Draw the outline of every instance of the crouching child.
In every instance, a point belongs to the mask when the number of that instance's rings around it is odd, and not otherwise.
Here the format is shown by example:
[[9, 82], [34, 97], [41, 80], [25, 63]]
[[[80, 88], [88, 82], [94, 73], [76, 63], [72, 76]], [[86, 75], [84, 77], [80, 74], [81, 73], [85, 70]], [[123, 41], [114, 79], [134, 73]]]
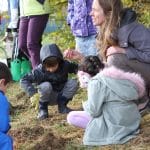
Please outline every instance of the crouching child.
[[[32, 96], [38, 92], [40, 94], [39, 105], [39, 109], [37, 118], [41, 120], [42, 119], [48, 118], [48, 105], [52, 105], [57, 104], [58, 106], [58, 112], [63, 114], [68, 113], [72, 110], [71, 109], [67, 107], [68, 102], [72, 99], [76, 92], [78, 88], [78, 83], [76, 79], [69, 79], [68, 76], [69, 73], [77, 73], [78, 69], [78, 65], [77, 64], [63, 59], [63, 56], [59, 48], [56, 44], [50, 44], [48, 45], [44, 45], [41, 49], [40, 54], [41, 64], [30, 73], [26, 75], [21, 79], [20, 84], [21, 82], [21, 87], [25, 90], [30, 97]], [[35, 87], [34, 84], [38, 84], [38, 91]]]

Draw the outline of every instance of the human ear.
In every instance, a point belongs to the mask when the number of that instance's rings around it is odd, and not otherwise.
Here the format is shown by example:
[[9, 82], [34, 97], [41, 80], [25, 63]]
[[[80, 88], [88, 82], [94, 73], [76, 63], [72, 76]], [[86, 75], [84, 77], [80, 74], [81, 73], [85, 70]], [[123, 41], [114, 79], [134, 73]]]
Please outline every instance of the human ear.
[[0, 79], [0, 85], [5, 85], [5, 79]]

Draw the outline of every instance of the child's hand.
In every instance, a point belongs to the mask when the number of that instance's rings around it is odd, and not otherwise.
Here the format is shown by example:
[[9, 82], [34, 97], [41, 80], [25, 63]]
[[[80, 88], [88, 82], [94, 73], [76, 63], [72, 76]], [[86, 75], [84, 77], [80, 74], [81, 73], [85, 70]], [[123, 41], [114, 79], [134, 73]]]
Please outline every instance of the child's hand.
[[37, 93], [35, 94], [30, 98], [31, 104], [35, 109], [36, 110], [38, 110], [39, 104], [40, 95], [41, 94]]
[[70, 49], [68, 49], [64, 51], [64, 58], [72, 60], [80, 60], [84, 57], [83, 56], [79, 51]]

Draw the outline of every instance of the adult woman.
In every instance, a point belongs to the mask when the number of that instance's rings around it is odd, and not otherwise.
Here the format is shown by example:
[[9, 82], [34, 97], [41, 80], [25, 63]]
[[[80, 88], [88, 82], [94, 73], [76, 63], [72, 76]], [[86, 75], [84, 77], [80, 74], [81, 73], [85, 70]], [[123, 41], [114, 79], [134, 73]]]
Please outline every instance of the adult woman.
[[40, 63], [40, 56], [41, 40], [43, 32], [45, 28], [46, 24], [48, 20], [50, 9], [50, 4], [49, 0], [20, 0], [20, 13], [21, 19], [20, 17], [19, 32], [19, 48], [30, 58], [32, 65], [33, 69], [34, 68]]
[[[105, 61], [108, 65], [113, 65], [119, 68], [129, 72], [135, 72], [141, 74], [145, 81], [147, 88], [147, 89], [149, 93], [150, 85], [150, 29], [145, 28], [144, 26], [136, 22], [136, 13], [130, 9], [124, 9], [121, 0], [94, 0], [93, 2], [91, 14], [93, 22], [93, 24], [99, 28], [97, 39], [98, 46], [100, 50], [100, 55], [104, 62]], [[70, 52], [66, 52], [65, 55], [68, 58], [82, 59], [81, 54], [72, 51]], [[144, 106], [140, 106], [140, 109], [146, 107]], [[149, 100], [146, 100], [146, 105]], [[143, 98], [147, 99], [147, 97]]]
[[126, 71], [133, 72], [135, 72], [141, 74], [145, 81], [148, 88], [150, 88], [150, 29], [145, 28], [144, 26], [136, 22], [136, 13], [130, 9], [126, 8], [125, 10], [123, 7], [121, 0], [94, 0], [93, 2], [91, 14], [94, 26], [99, 26], [100, 29], [99, 32], [97, 39], [98, 46], [100, 47], [100, 54], [104, 61], [109, 65], [113, 65], [117, 67]]

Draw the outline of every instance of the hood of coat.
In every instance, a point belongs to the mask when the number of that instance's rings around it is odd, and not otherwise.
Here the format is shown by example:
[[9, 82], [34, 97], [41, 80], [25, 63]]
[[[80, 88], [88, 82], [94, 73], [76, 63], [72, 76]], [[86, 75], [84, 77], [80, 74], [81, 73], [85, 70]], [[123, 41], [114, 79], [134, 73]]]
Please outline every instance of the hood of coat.
[[49, 44], [42, 46], [40, 53], [40, 57], [42, 64], [44, 60], [49, 57], [56, 57], [63, 61], [63, 59], [64, 61], [63, 56], [60, 49], [59, 48], [56, 44]]
[[118, 42], [120, 47], [127, 47], [129, 46], [128, 39], [130, 33], [136, 28], [137, 24], [136, 19], [136, 15], [135, 11], [131, 10], [133, 9], [127, 8], [123, 10], [122, 14], [121, 23], [120, 21], [120, 26], [117, 32], [117, 36]]
[[[111, 67], [109, 67], [102, 70], [98, 75], [100, 75], [103, 79], [107, 86], [113, 90], [116, 94], [119, 94], [119, 96], [128, 98], [130, 101], [130, 97], [132, 100], [132, 94], [136, 91], [138, 95], [138, 98], [142, 97], [145, 93], [145, 84], [143, 79], [139, 74], [135, 73], [126, 72], [117, 68], [113, 66]], [[130, 94], [131, 92], [131, 96]]]
[[136, 21], [137, 16], [135, 12], [134, 10], [133, 12], [133, 10], [129, 8], [124, 8], [126, 9], [123, 9], [121, 18], [120, 27], [120, 28], [135, 21]]

